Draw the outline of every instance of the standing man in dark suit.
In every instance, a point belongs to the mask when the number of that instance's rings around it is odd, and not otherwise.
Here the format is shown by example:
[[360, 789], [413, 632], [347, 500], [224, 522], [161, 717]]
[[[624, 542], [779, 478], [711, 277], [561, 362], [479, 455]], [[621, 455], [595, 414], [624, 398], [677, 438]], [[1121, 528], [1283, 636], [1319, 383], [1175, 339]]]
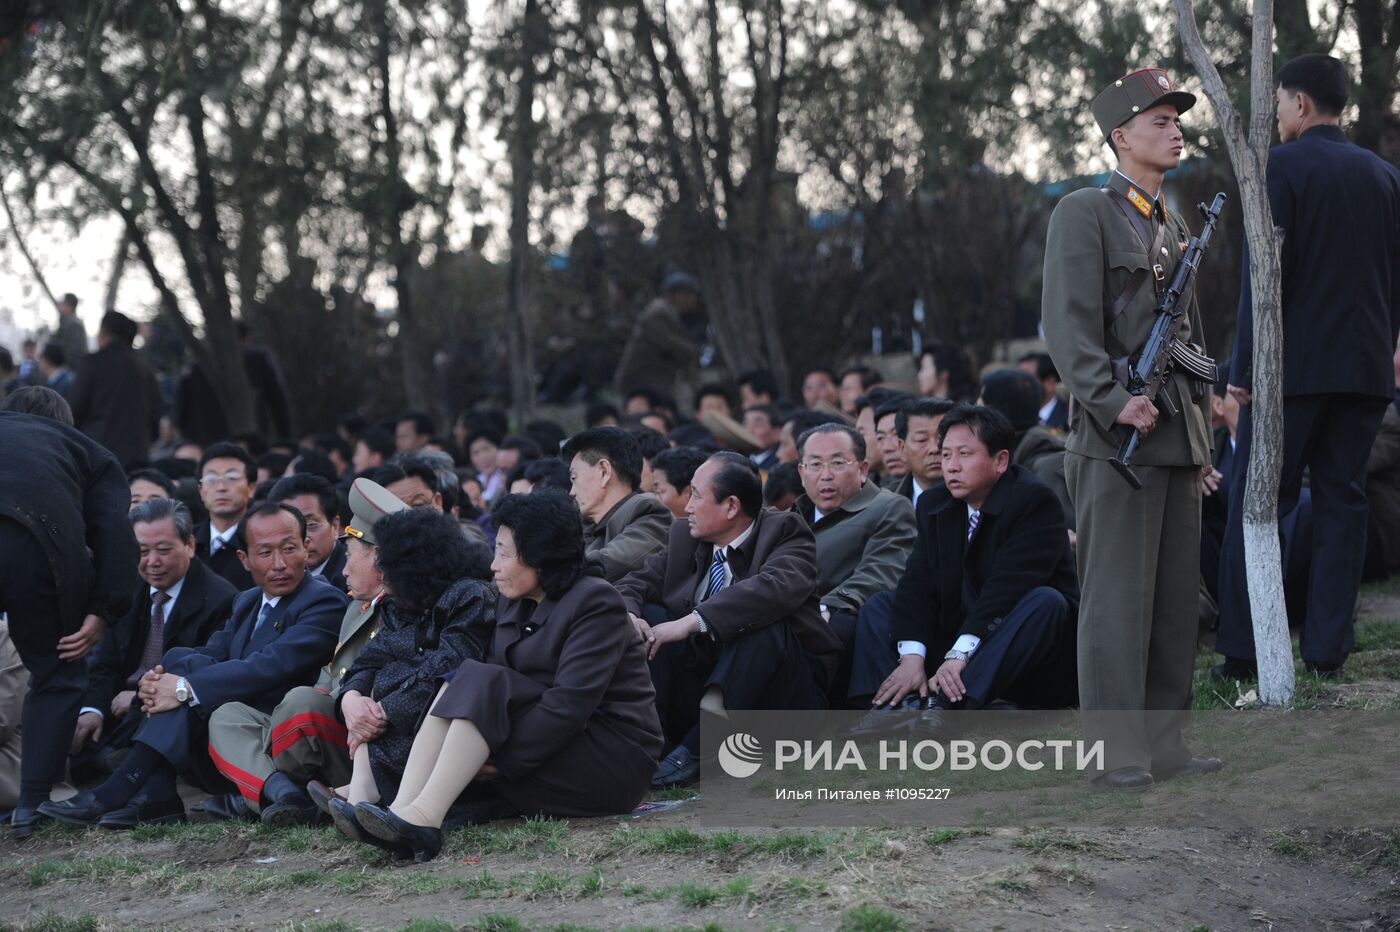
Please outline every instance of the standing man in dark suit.
[[103, 316], [97, 338], [99, 350], [76, 363], [76, 376], [70, 398], [76, 427], [112, 451], [125, 469], [148, 461], [150, 447], [158, 432], [160, 416], [160, 393], [154, 374], [131, 348], [138, 329], [136, 323], [119, 312], [111, 311]]
[[220, 441], [205, 448], [197, 472], [200, 498], [210, 517], [195, 527], [197, 556], [211, 569], [241, 591], [253, 586], [252, 578], [237, 553], [243, 549], [242, 522], [254, 489], [257, 472], [256, 462], [244, 447]]
[[1038, 419], [1040, 424], [1052, 430], [1063, 431], [1068, 429], [1068, 404], [1060, 398], [1058, 392], [1060, 381], [1058, 372], [1049, 353], [1028, 353], [1018, 361], [1018, 368], [1034, 377], [1041, 386], [1041, 396], [1038, 408]]
[[103, 784], [62, 803], [44, 803], [40, 813], [71, 824], [92, 825], [105, 818], [111, 827], [124, 827], [137, 821], [132, 809], [151, 819], [182, 819], [184, 811], [174, 780], [181, 772], [203, 786], [224, 785], [208, 756], [207, 721], [226, 702], [241, 701], [270, 712], [292, 686], [313, 683], [321, 665], [331, 656], [347, 597], [306, 572], [305, 518], [287, 504], [262, 503], [249, 513], [246, 549], [239, 552], [258, 586], [237, 596], [230, 619], [201, 649], [175, 648], [139, 682], [138, 694], [146, 717], [134, 736], [134, 746], [117, 771]]
[[[1391, 356], [1400, 328], [1400, 170], [1347, 140], [1338, 123], [1349, 96], [1345, 65], [1326, 55], [1305, 55], [1291, 61], [1277, 72], [1277, 123], [1282, 144], [1270, 150], [1267, 185], [1274, 223], [1285, 231], [1282, 253], [1284, 444], [1279, 495], [1280, 516], [1297, 502], [1304, 470], [1308, 470], [1315, 517], [1308, 604], [1299, 649], [1309, 671], [1336, 677], [1352, 647], [1354, 612], [1365, 554], [1367, 502], [1363, 489], [1367, 459], [1387, 404], [1395, 397]], [[1236, 473], [1221, 566], [1221, 614], [1217, 650], [1227, 657], [1221, 673], [1248, 677], [1254, 669], [1253, 632], [1244, 569], [1242, 510], [1251, 434], [1252, 300], [1246, 260], [1230, 389], [1242, 406]]]
[[345, 543], [339, 540], [341, 528], [338, 506], [338, 497], [333, 486], [323, 477], [308, 473], [297, 473], [280, 479], [273, 487], [268, 500], [275, 503], [285, 502], [300, 511], [307, 521], [307, 558], [308, 572], [313, 576], [320, 577], [342, 592], [348, 592], [344, 571], [347, 556]]
[[72, 740], [73, 767], [99, 760], [115, 748], [128, 748], [142, 717], [135, 690], [143, 676], [173, 647], [200, 648], [227, 619], [237, 590], [195, 559], [195, 538], [191, 516], [185, 505], [170, 499], [154, 499], [133, 507], [129, 517], [139, 548], [138, 570], [142, 580], [136, 594], [133, 609], [109, 627], [89, 668], [90, 683]]
[[[106, 449], [67, 424], [51, 418], [0, 410], [0, 565], [0, 611], [7, 614], [10, 637], [31, 677], [22, 712], [22, 751], [19, 800], [11, 819], [17, 838], [32, 835], [38, 820], [36, 809], [63, 775], [66, 757], [88, 679], [85, 657], [99, 641], [107, 623], [121, 617], [129, 609], [137, 559], [136, 544], [126, 517], [130, 494], [118, 462]], [[28, 391], [48, 394], [66, 414], [66, 403], [49, 389], [35, 388]]]
[[[930, 697], [930, 705], [943, 709], [979, 709], [1002, 697], [1039, 708], [1069, 705], [1075, 700], [1075, 630], [1079, 591], [1061, 507], [1055, 495], [1026, 468], [1010, 464], [1015, 432], [1007, 419], [992, 408], [962, 404], [941, 418], [939, 435], [945, 485], [922, 496], [916, 515], [918, 537], [894, 596], [892, 639], [887, 644], [860, 643], [856, 657], [864, 680], [880, 683], [873, 696], [874, 706], [894, 708], [908, 698]], [[899, 660], [891, 673], [889, 648], [897, 649]], [[878, 715], [867, 720], [872, 727], [888, 724]]]
[[616, 585], [648, 649], [660, 716], [670, 750], [660, 764], [653, 785], [669, 785], [694, 779], [699, 771], [698, 721], [701, 709], [821, 709], [842, 645], [819, 613], [814, 537], [805, 520], [794, 512], [764, 511], [757, 469], [747, 457], [728, 451], [712, 455], [693, 475], [687, 522], [673, 524], [667, 547]]

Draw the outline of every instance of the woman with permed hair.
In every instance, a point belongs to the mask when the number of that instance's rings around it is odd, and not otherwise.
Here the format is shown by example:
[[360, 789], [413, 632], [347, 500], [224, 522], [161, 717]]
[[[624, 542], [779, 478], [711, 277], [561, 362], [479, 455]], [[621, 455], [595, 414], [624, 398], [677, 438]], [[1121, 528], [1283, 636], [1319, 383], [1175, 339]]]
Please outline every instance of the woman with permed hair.
[[589, 817], [630, 812], [646, 794], [663, 741], [645, 652], [620, 597], [585, 554], [579, 509], [566, 493], [545, 488], [528, 495], [505, 495], [492, 510], [499, 528], [492, 570], [500, 596], [496, 624], [485, 661], [466, 659], [445, 687], [415, 737], [396, 799], [390, 807], [363, 802], [353, 808], [360, 827], [385, 843], [409, 849], [419, 862], [435, 858], [442, 845], [441, 826], [448, 808], [471, 783], [487, 784], [523, 813]]
[[[374, 524], [378, 564], [389, 598], [381, 627], [363, 649], [344, 678], [336, 709], [347, 725], [352, 774], [349, 784], [336, 790], [315, 782], [307, 789], [345, 833], [369, 844], [379, 843], [355, 822], [353, 804], [395, 799], [416, 730], [443, 681], [465, 661], [484, 658], [494, 628], [497, 594], [489, 582], [490, 552], [483, 543], [466, 538], [453, 517], [425, 507], [383, 516]], [[406, 848], [380, 844], [401, 857], [410, 853]]]

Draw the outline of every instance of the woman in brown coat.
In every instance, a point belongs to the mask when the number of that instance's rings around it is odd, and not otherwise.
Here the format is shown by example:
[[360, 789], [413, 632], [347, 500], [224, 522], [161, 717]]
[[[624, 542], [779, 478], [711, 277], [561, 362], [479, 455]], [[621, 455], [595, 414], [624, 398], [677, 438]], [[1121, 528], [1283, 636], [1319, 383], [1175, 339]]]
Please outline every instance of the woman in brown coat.
[[501, 596], [487, 661], [465, 660], [446, 685], [415, 738], [396, 799], [390, 808], [361, 802], [354, 813], [363, 829], [389, 843], [409, 847], [420, 862], [435, 857], [442, 846], [441, 825], [448, 809], [470, 782], [491, 780], [498, 793], [522, 812], [569, 816], [596, 816], [629, 812], [645, 796], [663, 742], [646, 657], [620, 596], [601, 576], [602, 568], [586, 560], [578, 508], [564, 492], [546, 490], [501, 498], [492, 513], [499, 528], [492, 572]]

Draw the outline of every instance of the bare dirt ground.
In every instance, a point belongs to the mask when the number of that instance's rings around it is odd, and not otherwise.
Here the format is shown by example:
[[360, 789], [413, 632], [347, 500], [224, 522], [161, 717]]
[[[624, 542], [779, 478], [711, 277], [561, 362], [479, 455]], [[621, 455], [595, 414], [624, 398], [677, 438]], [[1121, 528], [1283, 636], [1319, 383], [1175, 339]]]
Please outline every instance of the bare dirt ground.
[[[1394, 771], [1329, 765], [1326, 731], [1317, 730], [1312, 791], [1357, 818], [1281, 829], [1277, 815], [1290, 807], [1297, 775], [1285, 784], [1267, 767], [1170, 784], [1146, 794], [1136, 826], [1101, 817], [1105, 806], [1092, 799], [1059, 824], [988, 818], [986, 826], [799, 829], [777, 826], [729, 830], [717, 825], [702, 796], [674, 810], [633, 820], [511, 821], [454, 832], [439, 860], [419, 866], [389, 863], [326, 829], [271, 830], [251, 825], [196, 824], [115, 834], [50, 826], [22, 845], [0, 832], [0, 929], [369, 929], [704, 928], [745, 929], [1209, 929], [1400, 930], [1400, 816]], [[1300, 682], [1300, 704], [1319, 710], [1400, 709], [1400, 585], [1366, 589], [1356, 652], [1342, 683]], [[1197, 705], [1233, 703], [1238, 693], [1201, 684]], [[1267, 735], [1272, 713], [1243, 712]], [[1229, 819], [1218, 816], [1222, 796], [1240, 800]]]

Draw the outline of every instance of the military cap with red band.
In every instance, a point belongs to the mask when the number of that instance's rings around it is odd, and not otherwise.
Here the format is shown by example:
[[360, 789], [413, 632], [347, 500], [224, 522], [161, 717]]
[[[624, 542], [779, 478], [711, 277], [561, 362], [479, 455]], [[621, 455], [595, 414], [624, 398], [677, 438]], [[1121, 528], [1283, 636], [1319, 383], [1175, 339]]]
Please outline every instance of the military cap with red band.
[[1197, 99], [1192, 93], [1176, 90], [1168, 74], [1160, 68], [1148, 68], [1129, 73], [1106, 88], [1093, 100], [1091, 111], [1106, 140], [1114, 130], [1140, 112], [1166, 104], [1174, 105], [1180, 114], [1193, 107]]

